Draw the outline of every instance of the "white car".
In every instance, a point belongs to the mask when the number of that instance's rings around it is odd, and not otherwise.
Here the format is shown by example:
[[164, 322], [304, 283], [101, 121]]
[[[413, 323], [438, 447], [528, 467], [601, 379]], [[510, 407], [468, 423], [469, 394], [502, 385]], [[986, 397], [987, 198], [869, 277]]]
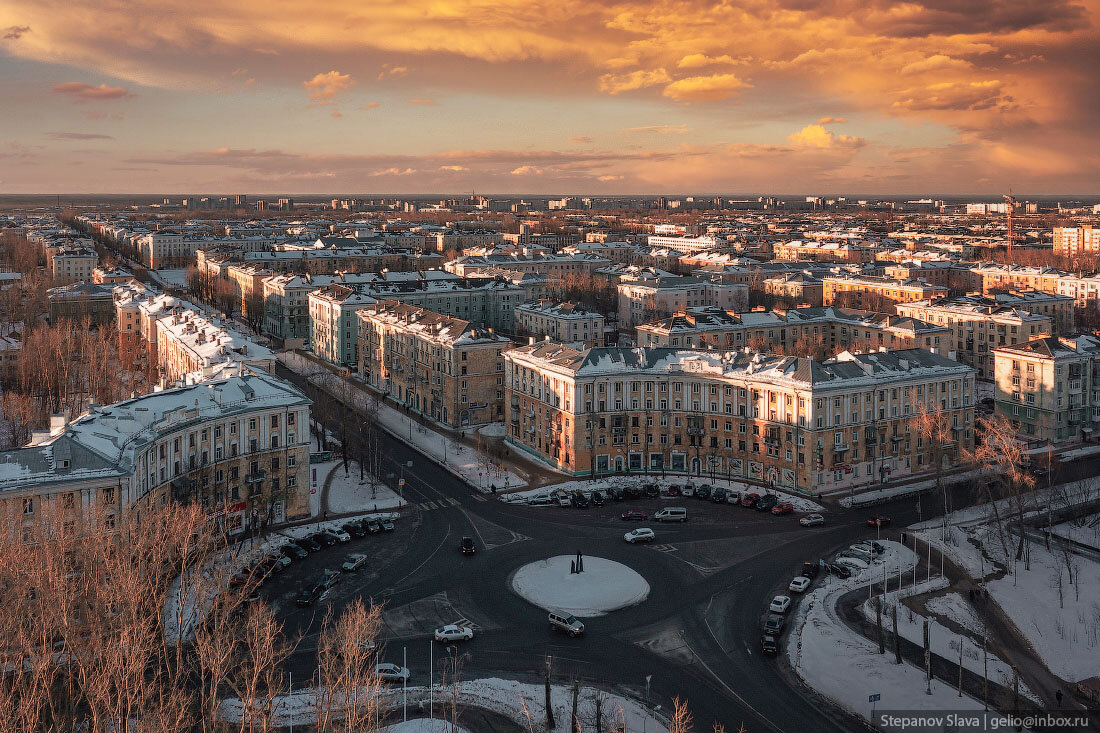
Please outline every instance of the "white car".
[[799, 576], [794, 578], [789, 585], [789, 590], [798, 593], [804, 593], [809, 587], [811, 583], [810, 579], [804, 576]]
[[681, 489], [681, 496], [686, 497], [690, 497], [694, 496], [695, 492], [695, 487], [691, 484], [685, 484]]
[[806, 516], [799, 519], [799, 522], [802, 526], [807, 527], [823, 525], [825, 521], [823, 515], [814, 513]]
[[472, 628], [451, 624], [434, 629], [434, 639], [439, 642], [466, 641], [473, 639], [474, 633]]
[[346, 560], [341, 567], [344, 572], [353, 572], [366, 564], [368, 558], [366, 554], [355, 553], [348, 556]]
[[633, 544], [639, 542], [652, 542], [655, 538], [655, 534], [653, 530], [649, 528], [638, 528], [629, 532], [624, 535], [624, 540], [629, 543]]
[[791, 607], [791, 598], [788, 596], [775, 596], [769, 606], [769, 611], [773, 613], [784, 613]]
[[408, 669], [392, 663], [381, 663], [376, 665], [374, 670], [376, 675], [384, 681], [399, 682], [407, 681], [412, 676]]
[[342, 543], [346, 543], [351, 541], [351, 536], [345, 531], [342, 529], [336, 528], [327, 531], [334, 536]]

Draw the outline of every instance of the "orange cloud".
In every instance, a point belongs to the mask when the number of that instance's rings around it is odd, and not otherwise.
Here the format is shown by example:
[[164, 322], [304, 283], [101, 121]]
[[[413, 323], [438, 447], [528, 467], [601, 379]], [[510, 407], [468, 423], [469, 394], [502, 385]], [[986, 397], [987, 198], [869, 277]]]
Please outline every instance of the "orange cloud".
[[818, 125], [837, 124], [846, 123], [847, 119], [839, 117], [833, 117], [827, 116], [818, 119], [816, 124]]
[[415, 98], [407, 100], [408, 104], [416, 105], [433, 106], [437, 105], [437, 102], [431, 99], [421, 98]]
[[731, 96], [741, 89], [753, 86], [739, 79], [736, 75], [727, 73], [684, 78], [667, 85], [663, 91], [663, 96], [679, 101], [693, 101], [697, 102], [722, 100]]
[[541, 176], [544, 171], [538, 167], [530, 165], [523, 165], [512, 170], [510, 175], [519, 176]]
[[736, 59], [726, 54], [714, 57], [709, 56], [701, 53], [694, 53], [682, 57], [676, 65], [680, 68], [698, 68], [713, 65], [734, 65], [751, 61], [751, 58]]
[[81, 82], [67, 82], [56, 84], [52, 89], [53, 93], [69, 95], [78, 103], [122, 99], [134, 96], [129, 92], [121, 87], [113, 87], [103, 84], [96, 86]]
[[655, 125], [627, 128], [626, 132], [646, 134], [685, 134], [689, 131], [687, 125], [683, 124], [674, 125], [670, 124], [664, 125]]
[[638, 70], [624, 74], [606, 74], [600, 77], [599, 84], [601, 90], [613, 95], [666, 83], [671, 79], [664, 68], [659, 68], [651, 71], [645, 70]]
[[838, 135], [826, 129], [821, 123], [806, 126], [801, 130], [788, 136], [789, 140], [797, 146], [813, 148], [831, 148], [836, 146], [853, 147], [861, 147], [867, 143], [863, 138], [844, 135]]
[[328, 104], [339, 94], [353, 87], [356, 83], [349, 74], [344, 74], [334, 70], [324, 73], [319, 73], [309, 80], [302, 83], [309, 94], [310, 99], [322, 106]]
[[579, 135], [574, 135], [569, 137], [569, 141], [577, 143], [591, 143], [595, 140], [591, 136]]

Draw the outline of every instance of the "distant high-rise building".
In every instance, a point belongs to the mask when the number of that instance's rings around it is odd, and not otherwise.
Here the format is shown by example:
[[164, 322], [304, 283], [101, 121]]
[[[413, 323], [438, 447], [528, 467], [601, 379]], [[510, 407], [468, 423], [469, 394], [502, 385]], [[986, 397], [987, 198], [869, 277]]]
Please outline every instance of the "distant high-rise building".
[[233, 198], [234, 208], [244, 208], [247, 204], [247, 195], [239, 194]]
[[278, 205], [280, 209], [287, 210], [293, 210], [295, 206], [294, 199], [290, 198], [279, 198], [278, 201]]
[[1053, 231], [1053, 254], [1072, 257], [1100, 252], [1100, 229], [1091, 225], [1077, 227], [1056, 227]]

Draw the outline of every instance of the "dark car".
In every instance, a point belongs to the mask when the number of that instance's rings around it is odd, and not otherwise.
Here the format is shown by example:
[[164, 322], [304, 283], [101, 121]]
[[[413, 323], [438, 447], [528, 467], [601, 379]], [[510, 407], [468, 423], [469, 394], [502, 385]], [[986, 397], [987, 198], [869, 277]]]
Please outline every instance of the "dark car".
[[707, 484], [701, 484], [696, 490], [695, 494], [696, 498], [704, 500], [708, 500], [711, 495], [711, 487]]
[[679, 486], [675, 485], [670, 485], [668, 488], [668, 496], [673, 497], [677, 497], [681, 495], [681, 490]]
[[339, 539], [334, 535], [323, 531], [311, 536], [314, 540], [323, 546], [328, 547], [332, 547], [339, 543]]
[[757, 500], [755, 507], [757, 511], [769, 511], [778, 504], [778, 499], [773, 495], [765, 495]]
[[643, 492], [645, 496], [649, 498], [656, 498], [660, 496], [660, 491], [658, 485], [654, 483], [645, 485]]
[[243, 586], [249, 583], [252, 578], [252, 572], [246, 568], [235, 573], [230, 580], [230, 586], [235, 587]]
[[851, 572], [844, 566], [835, 564], [826, 565], [828, 572], [842, 579], [846, 579], [851, 576]]
[[576, 508], [585, 509], [589, 507], [590, 503], [589, 499], [582, 493], [578, 491], [573, 493], [571, 496], [572, 505]]
[[364, 520], [362, 523], [364, 528], [368, 534], [376, 534], [382, 531], [381, 523], [378, 520], [372, 519], [370, 520]]
[[278, 551], [283, 555], [293, 560], [300, 560], [306, 558], [308, 555], [308, 551], [293, 543], [288, 543], [281, 546]]
[[640, 487], [629, 486], [622, 489], [623, 497], [629, 499], [637, 499], [643, 497], [643, 491]]
[[765, 634], [761, 638], [761, 651], [766, 656], [776, 656], [778, 652], [777, 638], [773, 635]]
[[600, 491], [593, 491], [591, 497], [592, 504], [595, 506], [605, 506], [605, 499], [604, 494]]
[[311, 537], [304, 537], [294, 541], [296, 545], [310, 552], [316, 552], [322, 549], [321, 544]]
[[803, 565], [801, 575], [812, 579], [816, 577], [819, 571], [819, 564], [817, 563], [806, 561]]
[[748, 493], [743, 496], [741, 500], [741, 505], [744, 507], [754, 507], [759, 499], [760, 499], [760, 495], [756, 493]]
[[310, 588], [303, 589], [295, 600], [296, 605], [300, 607], [305, 607], [312, 606], [320, 597], [324, 591], [324, 587], [320, 585], [316, 585]]
[[349, 523], [342, 525], [342, 529], [354, 538], [360, 538], [365, 537], [367, 533], [360, 523], [350, 522]]
[[393, 521], [389, 519], [385, 519], [381, 521], [380, 525], [383, 532], [391, 532], [395, 531], [395, 525]]
[[648, 519], [649, 515], [647, 512], [636, 509], [629, 510], [621, 514], [621, 519], [626, 520], [636, 520], [640, 521]]
[[622, 489], [615, 487], [611, 487], [606, 490], [607, 495], [612, 499], [616, 501], [621, 501], [624, 497]]
[[875, 554], [883, 554], [886, 548], [883, 545], [876, 541], [873, 541], [870, 543]]
[[879, 527], [879, 528], [887, 526], [891, 523], [891, 519], [886, 516], [877, 514], [870, 517], [867, 521], [867, 525], [871, 527]]
[[461, 538], [460, 546], [460, 550], [463, 555], [472, 555], [476, 554], [476, 550], [473, 539], [467, 535]]
[[716, 487], [711, 493], [711, 501], [715, 503], [721, 503], [725, 502], [726, 498], [726, 489], [720, 487]]
[[786, 621], [786, 616], [775, 614], [769, 614], [764, 624], [764, 633], [777, 636], [782, 632], [785, 627]]

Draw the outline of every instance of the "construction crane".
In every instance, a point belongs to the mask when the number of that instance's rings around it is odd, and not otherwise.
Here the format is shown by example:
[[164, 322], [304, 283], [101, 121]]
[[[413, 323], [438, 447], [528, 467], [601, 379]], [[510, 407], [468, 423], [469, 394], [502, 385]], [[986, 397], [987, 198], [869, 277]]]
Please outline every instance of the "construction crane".
[[1012, 193], [1011, 187], [1009, 193], [1002, 196], [1006, 203], [1007, 227], [1007, 238], [1008, 242], [1007, 247], [1008, 252], [1011, 252], [1014, 243], [1013, 226], [1013, 213], [1017, 202]]

